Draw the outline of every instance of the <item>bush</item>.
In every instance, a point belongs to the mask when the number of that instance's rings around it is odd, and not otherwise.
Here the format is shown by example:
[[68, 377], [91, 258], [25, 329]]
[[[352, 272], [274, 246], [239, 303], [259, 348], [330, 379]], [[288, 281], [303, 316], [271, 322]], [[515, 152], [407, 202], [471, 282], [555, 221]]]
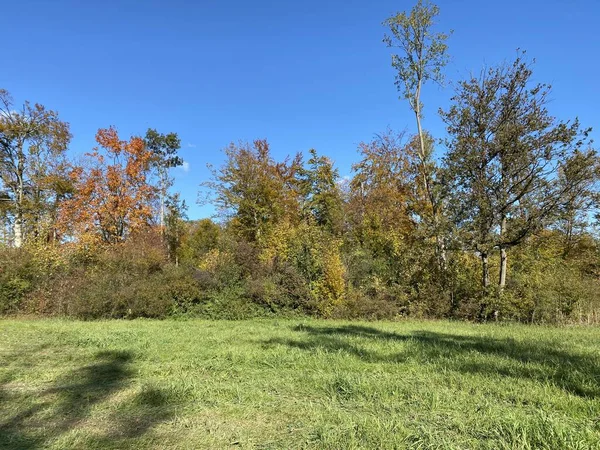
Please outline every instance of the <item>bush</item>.
[[285, 316], [303, 314], [347, 319], [450, 318], [473, 320], [503, 320], [550, 323], [579, 322], [593, 323], [600, 319], [600, 251], [594, 239], [581, 239], [571, 256], [564, 254], [559, 234], [547, 233], [509, 250], [509, 281], [501, 296], [497, 290], [498, 254], [493, 252], [490, 259], [491, 286], [486, 296], [482, 291], [480, 262], [475, 254], [457, 249], [449, 250], [447, 270], [439, 270], [431, 245], [383, 236], [376, 243], [342, 242], [331, 234], [311, 223], [285, 224], [277, 228], [260, 243], [249, 243], [207, 222], [197, 237], [192, 258], [183, 260], [179, 268], [170, 263], [165, 247], [157, 233], [147, 233], [131, 236], [126, 242], [107, 246], [69, 243], [28, 242], [24, 249], [1, 249], [0, 254], [0, 314], [25, 313], [77, 317], [82, 319], [187, 316], [234, 319], [264, 316]]
[[[71, 260], [63, 260], [59, 269], [48, 262], [48, 257], [42, 260], [36, 256], [31, 260], [47, 270], [36, 270], [39, 276], [35, 286], [28, 294], [22, 309], [28, 312], [50, 315], [65, 315], [84, 319], [107, 318], [125, 318], [144, 317], [163, 318], [176, 312], [186, 311], [201, 300], [200, 288], [190, 269], [174, 266], [168, 263], [165, 251], [159, 238], [152, 233], [133, 237], [125, 243], [96, 248], [74, 249]], [[47, 251], [39, 254], [51, 254]]]
[[209, 319], [216, 319], [235, 320], [251, 318], [268, 316], [269, 314], [265, 308], [258, 305], [251, 300], [243, 286], [230, 286], [207, 293], [202, 301], [190, 310], [191, 315], [198, 317]]
[[396, 297], [384, 294], [376, 295], [369, 295], [359, 290], [351, 290], [348, 294], [345, 302], [335, 307], [331, 314], [331, 318], [342, 319], [391, 320], [399, 318], [403, 315], [403, 297]]
[[339, 307], [345, 301], [346, 287], [346, 268], [342, 261], [341, 250], [341, 241], [325, 231], [311, 224], [303, 224], [295, 235], [291, 236], [291, 240], [288, 244], [285, 260], [297, 270], [299, 275], [306, 280], [309, 295], [307, 305], [316, 315], [323, 317], [329, 317], [335, 308]]
[[34, 265], [30, 253], [22, 249], [2, 249], [0, 252], [0, 314], [14, 313], [20, 310], [24, 299], [26, 295], [34, 286]]
[[73, 274], [70, 285], [60, 301], [54, 308], [46, 308], [46, 313], [62, 314], [85, 319], [108, 318], [134, 318], [138, 317], [155, 318], [164, 318], [170, 315], [186, 313], [199, 303], [202, 297], [199, 287], [189, 270], [167, 265], [157, 271], [145, 275], [139, 274], [107, 272], [95, 270]]

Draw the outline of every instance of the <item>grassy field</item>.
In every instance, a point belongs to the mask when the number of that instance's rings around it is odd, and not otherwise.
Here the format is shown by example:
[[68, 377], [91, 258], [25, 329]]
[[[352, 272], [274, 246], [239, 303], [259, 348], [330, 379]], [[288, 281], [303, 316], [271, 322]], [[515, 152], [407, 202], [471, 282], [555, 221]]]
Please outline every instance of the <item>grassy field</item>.
[[540, 448], [557, 449], [600, 448], [600, 329], [459, 324], [447, 322], [356, 323], [308, 320], [220, 322], [196, 321], [127, 321], [85, 322], [38, 320], [0, 320], [0, 448], [16, 449], [167, 448], [286, 448], [350, 449], [355, 448], [480, 448], [499, 449]]

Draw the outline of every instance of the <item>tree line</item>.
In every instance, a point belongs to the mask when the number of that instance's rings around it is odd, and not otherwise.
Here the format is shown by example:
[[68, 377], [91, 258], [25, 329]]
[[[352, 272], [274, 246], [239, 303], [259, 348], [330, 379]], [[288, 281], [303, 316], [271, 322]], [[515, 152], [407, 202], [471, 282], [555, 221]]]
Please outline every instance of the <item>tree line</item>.
[[311, 314], [323, 317], [453, 317], [473, 320], [566, 321], [597, 321], [600, 310], [600, 242], [595, 231], [599, 216], [600, 159], [586, 129], [575, 119], [556, 119], [549, 110], [550, 85], [534, 81], [532, 60], [521, 50], [512, 61], [488, 68], [457, 84], [449, 107], [438, 111], [446, 127], [445, 136], [435, 137], [424, 128], [422, 93], [429, 83], [443, 83], [448, 56], [448, 33], [435, 32], [438, 6], [421, 0], [410, 10], [386, 19], [384, 42], [391, 49], [398, 93], [415, 115], [414, 133], [388, 130], [359, 145], [351, 179], [341, 179], [330, 158], [313, 150], [277, 162], [267, 140], [232, 144], [224, 149], [225, 160], [200, 187], [218, 210], [218, 220], [187, 221], [185, 204], [172, 189], [171, 169], [182, 164], [179, 135], [150, 129], [143, 135], [123, 140], [114, 127], [98, 130], [95, 149], [76, 160], [66, 157], [70, 139], [69, 125], [54, 111], [26, 101], [19, 109], [7, 90], [0, 90], [0, 220], [3, 228], [0, 267], [0, 311], [97, 317], [162, 317], [181, 314], [231, 318], [265, 315]]

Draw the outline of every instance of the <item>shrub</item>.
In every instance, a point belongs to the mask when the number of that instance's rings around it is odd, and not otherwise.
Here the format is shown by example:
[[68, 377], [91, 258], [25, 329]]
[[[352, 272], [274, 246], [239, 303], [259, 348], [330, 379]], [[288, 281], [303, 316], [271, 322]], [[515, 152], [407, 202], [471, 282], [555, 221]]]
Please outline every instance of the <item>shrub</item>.
[[2, 249], [0, 252], [0, 314], [14, 313], [21, 309], [21, 305], [26, 295], [34, 287], [34, 264], [30, 253], [23, 249]]
[[249, 298], [244, 286], [239, 285], [237, 286], [229, 286], [207, 293], [202, 301], [189, 311], [193, 316], [211, 319], [216, 319], [235, 320], [265, 316], [269, 314], [264, 307], [260, 307]]

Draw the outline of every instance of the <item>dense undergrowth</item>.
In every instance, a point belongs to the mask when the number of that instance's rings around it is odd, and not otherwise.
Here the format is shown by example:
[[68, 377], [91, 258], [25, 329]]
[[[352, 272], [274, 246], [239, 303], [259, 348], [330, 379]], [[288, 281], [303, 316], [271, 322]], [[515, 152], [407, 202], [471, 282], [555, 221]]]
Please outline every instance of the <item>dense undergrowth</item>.
[[[463, 252], [454, 254], [446, 271], [435, 276], [420, 271], [416, 263], [423, 254], [415, 254], [420, 248], [407, 248], [393, 255], [383, 255], [365, 245], [358, 249], [342, 244], [330, 253], [309, 251], [322, 244], [313, 242], [320, 236], [304, 236], [289, 249], [286, 258], [265, 259], [266, 250], [232, 238], [223, 229], [209, 221], [191, 224], [187, 240], [183, 242], [177, 266], [170, 261], [157, 234], [146, 234], [117, 245], [89, 247], [47, 244], [0, 251], [0, 313], [5, 314], [26, 314], [73, 317], [85, 319], [114, 318], [161, 318], [181, 316], [217, 319], [306, 316], [355, 319], [446, 318], [473, 320], [509, 320], [525, 322], [597, 322], [600, 309], [600, 289], [593, 262], [598, 252], [594, 240], [581, 241], [580, 258], [566, 258], [557, 251], [557, 236], [550, 233], [529, 242], [511, 267], [513, 275], [502, 296], [492, 289], [486, 296], [472, 281], [480, 276], [476, 256]], [[304, 246], [302, 240], [313, 240], [310, 247]]]

